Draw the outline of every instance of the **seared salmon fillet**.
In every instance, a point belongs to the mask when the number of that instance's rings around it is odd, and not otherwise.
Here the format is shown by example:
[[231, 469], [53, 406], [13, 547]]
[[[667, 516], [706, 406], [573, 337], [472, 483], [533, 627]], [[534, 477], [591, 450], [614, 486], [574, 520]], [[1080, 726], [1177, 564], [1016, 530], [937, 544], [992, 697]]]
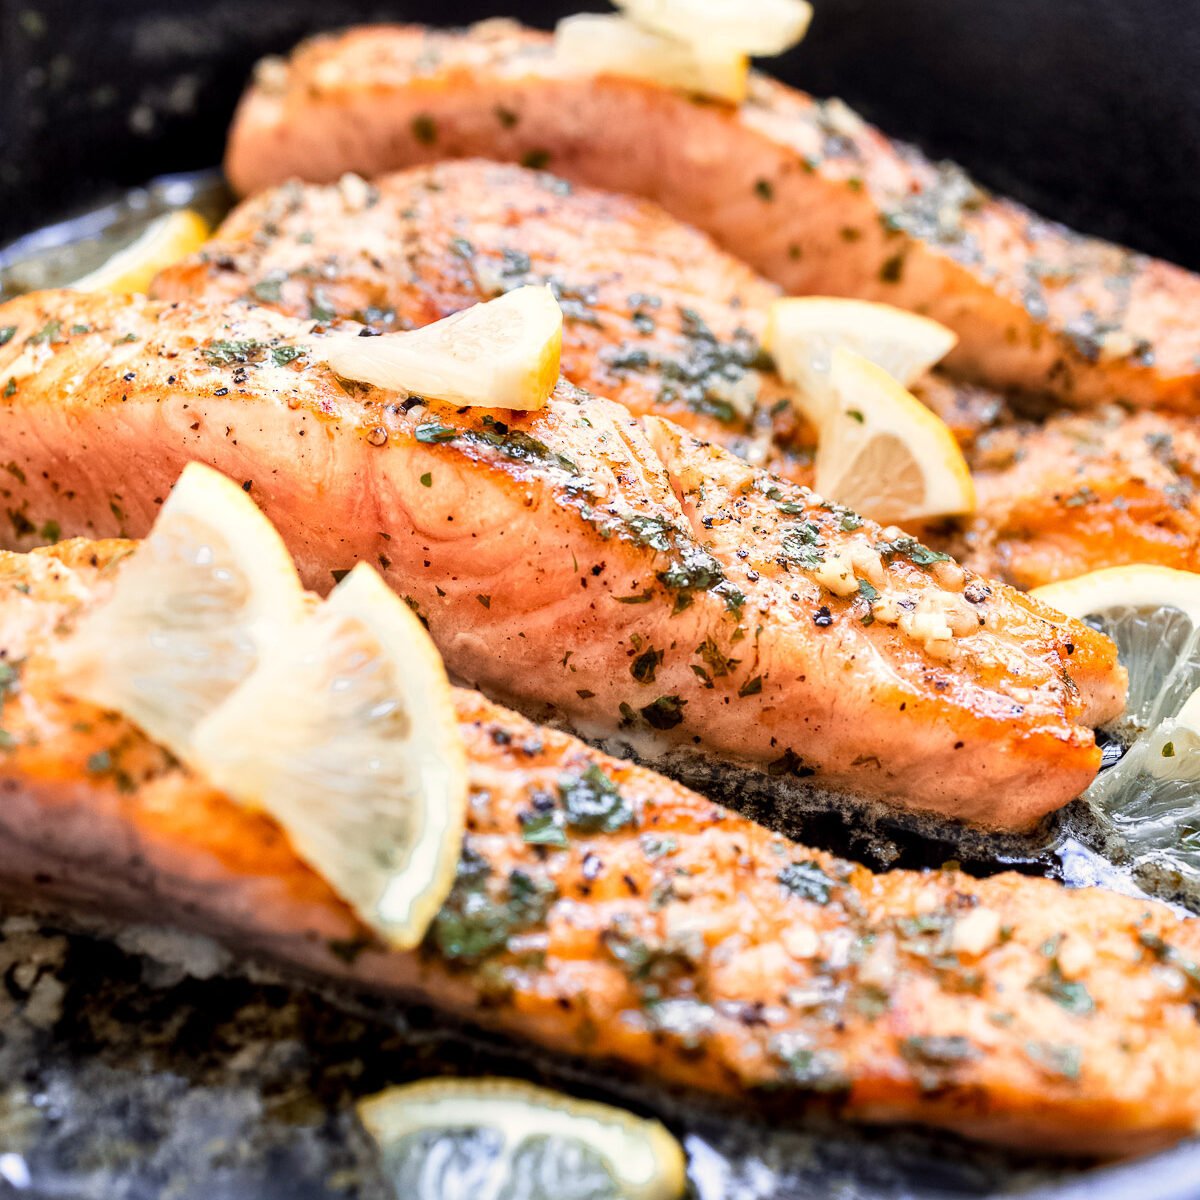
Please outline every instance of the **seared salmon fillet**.
[[1059, 414], [1042, 423], [1007, 418], [974, 430], [965, 448], [978, 494], [978, 512], [936, 542], [979, 570], [1027, 589], [1108, 566], [1130, 563], [1153, 563], [1193, 571], [1200, 570], [1200, 431], [1194, 418], [1162, 413], [1129, 413], [1114, 406], [1088, 413]]
[[166, 300], [241, 299], [312, 319], [351, 318], [381, 330], [421, 326], [527, 283], [549, 283], [564, 312], [563, 374], [572, 382], [640, 413], [657, 412], [754, 462], [808, 483], [813, 439], [760, 346], [768, 307], [779, 289], [649, 202], [573, 186], [543, 172], [476, 161], [440, 164], [383, 177], [369, 185], [352, 175], [327, 188], [290, 184], [261, 193], [232, 212], [205, 248], [159, 275], [150, 293]]
[[[1018, 1147], [1111, 1155], [1169, 1143], [1200, 1127], [1198, 999], [1200, 928], [1155, 903], [1008, 874], [981, 881], [952, 870], [879, 874], [790, 842], [643, 768], [607, 757], [563, 733], [541, 728], [467, 690], [455, 693], [472, 798], [457, 882], [419, 950], [405, 953], [380, 947], [324, 882], [301, 862], [278, 827], [212, 789], [118, 716], [62, 695], [53, 650], [80, 613], [104, 597], [134, 544], [74, 542], [25, 555], [0, 553], [0, 794], [0, 879], [23, 896], [213, 935], [241, 951], [308, 974], [425, 1003], [525, 1042], [681, 1089], [740, 1100], [768, 1094], [776, 1111], [795, 1117], [815, 1101], [859, 1122], [919, 1122]], [[531, 821], [552, 811], [562, 819], [557, 845], [532, 844]]]
[[[622, 403], [638, 414], [659, 413], [745, 458], [801, 483], [811, 482], [811, 430], [796, 419], [784, 386], [758, 347], [777, 288], [648, 202], [566, 184], [542, 171], [466, 160], [413, 168], [366, 183], [349, 175], [333, 186], [289, 184], [259, 193], [234, 210], [204, 249], [162, 272], [151, 293], [167, 300], [246, 300], [300, 317], [357, 319], [381, 330], [422, 325], [527, 282], [550, 282], [565, 309], [563, 372], [573, 383]], [[1027, 588], [1095, 568], [1145, 560], [1186, 568], [1200, 563], [1200, 505], [1193, 488], [1200, 452], [1188, 418], [1160, 412], [1129, 415], [1118, 409], [1053, 414], [1040, 424], [1016, 419], [1006, 401], [995, 393], [936, 372], [917, 384], [915, 392], [951, 426], [967, 452], [980, 500], [975, 517], [929, 530], [928, 540], [980, 571]]]
[[1023, 829], [1083, 791], [1100, 765], [1093, 728], [1122, 711], [1126, 681], [1112, 641], [1003, 585], [976, 576], [893, 527], [885, 529], [745, 462], [657, 416], [638, 418], [622, 407], [564, 384], [544, 409], [531, 413], [450, 408], [340, 380], [321, 360], [322, 327], [252, 306], [189, 307], [71, 292], [44, 292], [19, 298], [0, 308], [0, 326], [13, 329], [0, 355], [2, 494], [17, 548], [56, 533], [95, 536], [143, 534], [185, 462], [198, 458], [242, 482], [278, 526], [308, 585], [320, 590], [357, 560], [371, 561], [423, 617], [453, 673], [488, 692], [596, 737], [619, 737], [648, 756], [698, 754], [784, 777], [816, 776], [820, 785], [871, 800], [989, 826]]
[[961, 336], [950, 366], [995, 388], [1048, 392], [1081, 407], [1109, 400], [1195, 412], [1200, 406], [1200, 280], [1182, 269], [1070, 231], [1006, 200], [988, 196], [956, 167], [931, 163], [913, 149], [893, 144], [837, 101], [823, 102], [757, 75], [742, 106], [703, 101], [649, 82], [580, 73], [555, 60], [550, 37], [509, 22], [491, 21], [461, 33], [376, 25], [303, 42], [288, 60], [262, 63], [230, 131], [225, 170], [243, 195], [294, 177], [329, 183], [348, 170], [369, 176], [432, 159], [479, 156], [543, 166], [573, 181], [649, 197], [696, 226], [791, 293], [826, 293], [882, 300], [936, 317]]

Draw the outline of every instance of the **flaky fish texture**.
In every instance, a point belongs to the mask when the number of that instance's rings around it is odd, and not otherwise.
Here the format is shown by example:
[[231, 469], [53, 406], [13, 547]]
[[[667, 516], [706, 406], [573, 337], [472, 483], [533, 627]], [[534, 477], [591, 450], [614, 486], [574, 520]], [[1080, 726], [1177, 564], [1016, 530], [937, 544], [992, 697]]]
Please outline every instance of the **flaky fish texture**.
[[537, 413], [455, 409], [351, 384], [322, 363], [322, 328], [262, 308], [174, 306], [137, 299], [54, 292], [29, 295], [0, 308], [0, 325], [15, 330], [1, 352], [3, 485], [14, 545], [27, 546], [51, 535], [142, 535], [185, 463], [198, 458], [240, 481], [278, 526], [309, 585], [322, 591], [356, 560], [372, 561], [425, 620], [451, 671], [490, 694], [594, 736], [622, 738], [649, 756], [684, 751], [905, 809], [998, 828], [1023, 829], [1081, 793], [1101, 760], [1092, 729], [1122, 711], [1126, 681], [1111, 640], [999, 583], [977, 576], [895, 528], [884, 529], [699, 439], [659, 416], [642, 417], [566, 385]]
[[[659, 414], [794, 482], [810, 484], [816, 439], [761, 346], [770, 306], [781, 292], [700, 234], [646, 201], [569, 184], [545, 172], [475, 160], [438, 163], [380, 177], [370, 184], [349, 175], [333, 185], [288, 184], [259, 193], [236, 208], [202, 250], [161, 273], [151, 293], [169, 301], [242, 300], [301, 317], [354, 319], [382, 331], [420, 326], [527, 283], [548, 283], [564, 308], [563, 374], [573, 382], [642, 414]], [[968, 518], [910, 530], [984, 574], [1027, 588], [1103, 567], [1143, 561], [1192, 570], [1200, 564], [1200, 454], [1193, 420], [1183, 415], [1109, 407], [1053, 412], [1040, 421], [1021, 418], [1001, 395], [938, 370], [914, 384], [915, 394], [946, 420], [962, 444], [976, 482], [978, 510]]]
[[150, 294], [169, 301], [244, 300], [299, 317], [354, 319], [382, 331], [422, 326], [521, 286], [547, 283], [556, 294], [564, 316], [562, 372], [571, 382], [642, 414], [658, 413], [754, 462], [803, 482], [810, 482], [813, 437], [761, 347], [768, 307], [780, 290], [648, 201], [573, 186], [550, 175], [515, 166], [475, 161], [434, 164], [367, 182], [352, 176], [328, 186], [290, 184], [261, 193], [236, 208], [202, 250], [165, 270], [155, 281]]
[[88, 607], [103, 600], [135, 544], [72, 542], [25, 555], [0, 552], [0, 881], [25, 899], [214, 935], [238, 951], [314, 976], [426, 1004], [523, 1042], [671, 1087], [747, 1102], [769, 1096], [774, 1112], [796, 1117], [816, 1101], [857, 1122], [919, 1122], [1012, 1146], [1108, 1156], [1170, 1143], [1200, 1126], [1197, 1089], [1200, 928], [1156, 904], [1008, 873], [981, 881], [952, 870], [876, 874], [776, 835], [649, 771], [604, 755], [563, 733], [541, 728], [467, 690], [455, 693], [472, 790], [457, 883], [419, 950], [403, 953], [380, 947], [267, 817], [241, 808], [194, 776], [120, 717], [63, 696], [54, 648]]
[[1070, 231], [979, 188], [961, 171], [891, 142], [836, 100], [823, 102], [758, 75], [743, 105], [701, 101], [653, 82], [580, 72], [556, 59], [550, 37], [507, 21], [490, 21], [466, 31], [446, 32], [411, 26], [373, 26], [312, 38], [290, 56], [262, 64], [231, 129], [225, 167], [236, 190], [246, 194], [294, 177], [329, 183], [348, 170], [369, 176], [434, 159], [482, 156], [540, 166], [581, 183], [650, 198], [697, 227], [791, 293], [834, 294], [881, 300], [928, 314], [955, 329], [961, 340], [949, 363], [961, 374], [999, 388], [1052, 394], [1079, 407], [1113, 402], [1200, 410], [1200, 279], [1182, 269]]

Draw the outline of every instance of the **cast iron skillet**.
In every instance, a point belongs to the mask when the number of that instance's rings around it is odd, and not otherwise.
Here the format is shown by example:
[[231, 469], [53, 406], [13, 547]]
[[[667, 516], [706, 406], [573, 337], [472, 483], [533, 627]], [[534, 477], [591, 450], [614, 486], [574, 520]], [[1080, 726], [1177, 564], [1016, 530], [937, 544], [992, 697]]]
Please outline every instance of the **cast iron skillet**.
[[[1200, 27], [1191, 15], [1192, 0], [819, 0], [817, 20], [806, 42], [772, 67], [785, 78], [819, 94], [840, 94], [890, 133], [916, 141], [931, 153], [954, 156], [985, 182], [1076, 226], [1200, 268], [1200, 170]], [[452, 6], [417, 0], [406, 5], [360, 0], [0, 0], [0, 245], [165, 173], [197, 171], [219, 161], [231, 112], [253, 62], [264, 53], [284, 51], [307, 32], [362, 20], [389, 19], [461, 24], [497, 12], [486, 0], [462, 0]], [[738, 1190], [738, 1196], [835, 1194], [856, 1200], [1011, 1195], [1022, 1178], [983, 1155], [964, 1191], [955, 1150], [941, 1164], [936, 1140], [909, 1134], [857, 1137], [840, 1131], [823, 1137], [818, 1182], [809, 1174], [805, 1192]], [[1048, 1200], [1192, 1200], [1200, 1195], [1200, 1145], [1188, 1145], [1135, 1163], [1096, 1171], [1022, 1193]], [[706, 1117], [682, 1126], [706, 1138], [750, 1181], [761, 1147], [722, 1142], [719, 1124]], [[543, 26], [576, 7], [530, 0], [513, 14]], [[876, 1167], [890, 1156], [896, 1160], [896, 1175]], [[710, 1182], [699, 1189], [705, 1200], [718, 1196]]]
[[[1200, 270], [1200, 23], [1192, 0], [817, 0], [817, 18], [806, 41], [771, 70], [819, 95], [839, 94], [890, 133], [961, 162], [987, 184], [1024, 200], [1050, 216]], [[0, 0], [0, 244], [116, 186], [135, 186], [160, 173], [201, 168], [219, 161], [230, 114], [253, 61], [264, 53], [285, 50], [307, 32], [362, 20], [394, 18], [450, 25], [504, 12], [546, 26], [565, 11], [604, 6], [604, 0], [514, 0], [510, 11], [496, 0], [21, 0]]]

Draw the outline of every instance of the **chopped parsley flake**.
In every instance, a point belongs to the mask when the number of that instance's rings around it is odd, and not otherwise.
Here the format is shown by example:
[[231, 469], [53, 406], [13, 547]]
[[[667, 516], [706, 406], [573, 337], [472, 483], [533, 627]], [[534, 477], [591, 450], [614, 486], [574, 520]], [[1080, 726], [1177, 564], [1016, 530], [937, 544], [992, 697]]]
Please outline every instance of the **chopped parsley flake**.
[[632, 808], [617, 786], [597, 764], [591, 764], [581, 775], [560, 777], [558, 786], [567, 825], [571, 828], [586, 833], [592, 832], [613, 833], [634, 823], [634, 814]]
[[415, 140], [423, 146], [431, 146], [437, 141], [437, 129], [435, 121], [429, 114], [421, 113], [413, 117], [410, 127]]
[[634, 679], [643, 684], [649, 684], [654, 682], [658, 666], [662, 663], [664, 655], [663, 651], [653, 647], [649, 647], [633, 660], [630, 670]]
[[458, 435], [458, 431], [453, 428], [434, 422], [418, 426], [415, 431], [415, 437], [418, 442], [429, 444], [445, 443], [455, 439]]
[[1049, 1075], [1060, 1077], [1069, 1081], [1078, 1080], [1082, 1067], [1082, 1052], [1079, 1046], [1068, 1044], [1062, 1044], [1039, 1041], [1025, 1042], [1024, 1050], [1027, 1057]]
[[534, 845], [547, 845], [565, 849], [569, 844], [564, 826], [563, 814], [556, 810], [521, 815], [521, 832], [524, 843]]
[[1029, 985], [1031, 989], [1042, 993], [1058, 1004], [1068, 1012], [1077, 1015], [1085, 1015], [1094, 1010], [1094, 1002], [1085, 984], [1064, 978], [1056, 960], [1047, 972], [1033, 979]]
[[659, 697], [650, 704], [640, 709], [642, 716], [655, 729], [665, 731], [680, 725], [684, 718], [683, 709], [688, 703], [677, 695], [665, 695]]
[[829, 903], [835, 883], [817, 863], [810, 860], [803, 860], [788, 864], [777, 875], [778, 881], [792, 894], [809, 901], [823, 905]]

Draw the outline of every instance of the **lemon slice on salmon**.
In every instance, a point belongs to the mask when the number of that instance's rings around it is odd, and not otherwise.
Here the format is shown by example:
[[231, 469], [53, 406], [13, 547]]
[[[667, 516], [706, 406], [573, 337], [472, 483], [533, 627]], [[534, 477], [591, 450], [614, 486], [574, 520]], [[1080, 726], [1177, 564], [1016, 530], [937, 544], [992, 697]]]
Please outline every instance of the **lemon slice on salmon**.
[[615, 0], [616, 4], [631, 20], [649, 30], [699, 46], [717, 46], [746, 55], [771, 56], [781, 54], [802, 40], [811, 22], [812, 6], [804, 0], [750, 0], [737, 4], [724, 0]]
[[461, 311], [422, 328], [367, 338], [358, 337], [330, 339], [323, 349], [324, 360], [342, 377], [457, 405], [529, 410], [543, 407], [558, 381], [562, 343], [562, 312], [550, 288], [543, 286], [522, 286], [498, 298]]
[[974, 511], [975, 493], [969, 469], [949, 428], [886, 371], [858, 354], [837, 346], [832, 352], [830, 372], [830, 405], [818, 425], [818, 445], [815, 461], [815, 489], [822, 495], [884, 524]]
[[147, 537], [123, 564], [110, 596], [85, 614], [73, 632], [57, 647], [56, 658], [65, 692], [123, 714], [182, 760], [191, 762], [191, 731], [257, 666], [264, 652], [302, 619], [305, 597], [293, 561], [276, 530], [242, 488], [221, 474], [196, 462], [186, 466]]
[[1032, 594], [1053, 608], [1084, 620], [1113, 638], [1129, 677], [1129, 698], [1124, 716], [1105, 731], [1108, 740], [1107, 759], [1126, 751], [1115, 764], [1102, 771], [1084, 796], [1101, 821], [1117, 834], [1134, 860], [1200, 878], [1200, 690], [1200, 575], [1156, 565], [1136, 564], [1104, 569], [1035, 589]]
[[451, 688], [441, 659], [419, 620], [368, 564], [359, 564], [285, 640], [274, 645], [244, 682], [193, 733], [194, 763], [209, 781], [246, 806], [267, 812], [286, 832], [294, 848], [386, 943], [405, 950], [418, 944], [452, 887], [461, 850], [468, 788], [466, 758]]
[[606, 1104], [583, 1101], [518, 1080], [437, 1078], [397, 1087], [359, 1102], [358, 1110], [365, 1127], [379, 1147], [385, 1174], [402, 1200], [440, 1200], [451, 1195], [478, 1195], [480, 1199], [519, 1196], [526, 1200], [560, 1200], [567, 1196], [601, 1200], [678, 1200], [686, 1187], [686, 1163], [680, 1143], [657, 1121], [643, 1119]]
[[133, 242], [119, 251], [104, 264], [71, 284], [76, 290], [139, 293], [146, 291], [151, 281], [159, 272], [197, 250], [207, 239], [210, 232], [208, 224], [200, 214], [190, 209], [173, 210], [155, 218]]
[[934, 320], [886, 304], [834, 297], [807, 296], [782, 298], [771, 304], [763, 345], [774, 360], [782, 378], [797, 389], [797, 403], [807, 417], [818, 424], [830, 403], [832, 353], [838, 346], [857, 353], [889, 373], [907, 389], [955, 347], [958, 335]]
[[721, 44], [698, 45], [646, 29], [619, 14], [577, 14], [559, 21], [555, 31], [554, 50], [557, 61], [568, 69], [595, 75], [608, 75], [635, 78], [698, 95], [739, 103], [746, 98], [750, 63], [746, 55]]

